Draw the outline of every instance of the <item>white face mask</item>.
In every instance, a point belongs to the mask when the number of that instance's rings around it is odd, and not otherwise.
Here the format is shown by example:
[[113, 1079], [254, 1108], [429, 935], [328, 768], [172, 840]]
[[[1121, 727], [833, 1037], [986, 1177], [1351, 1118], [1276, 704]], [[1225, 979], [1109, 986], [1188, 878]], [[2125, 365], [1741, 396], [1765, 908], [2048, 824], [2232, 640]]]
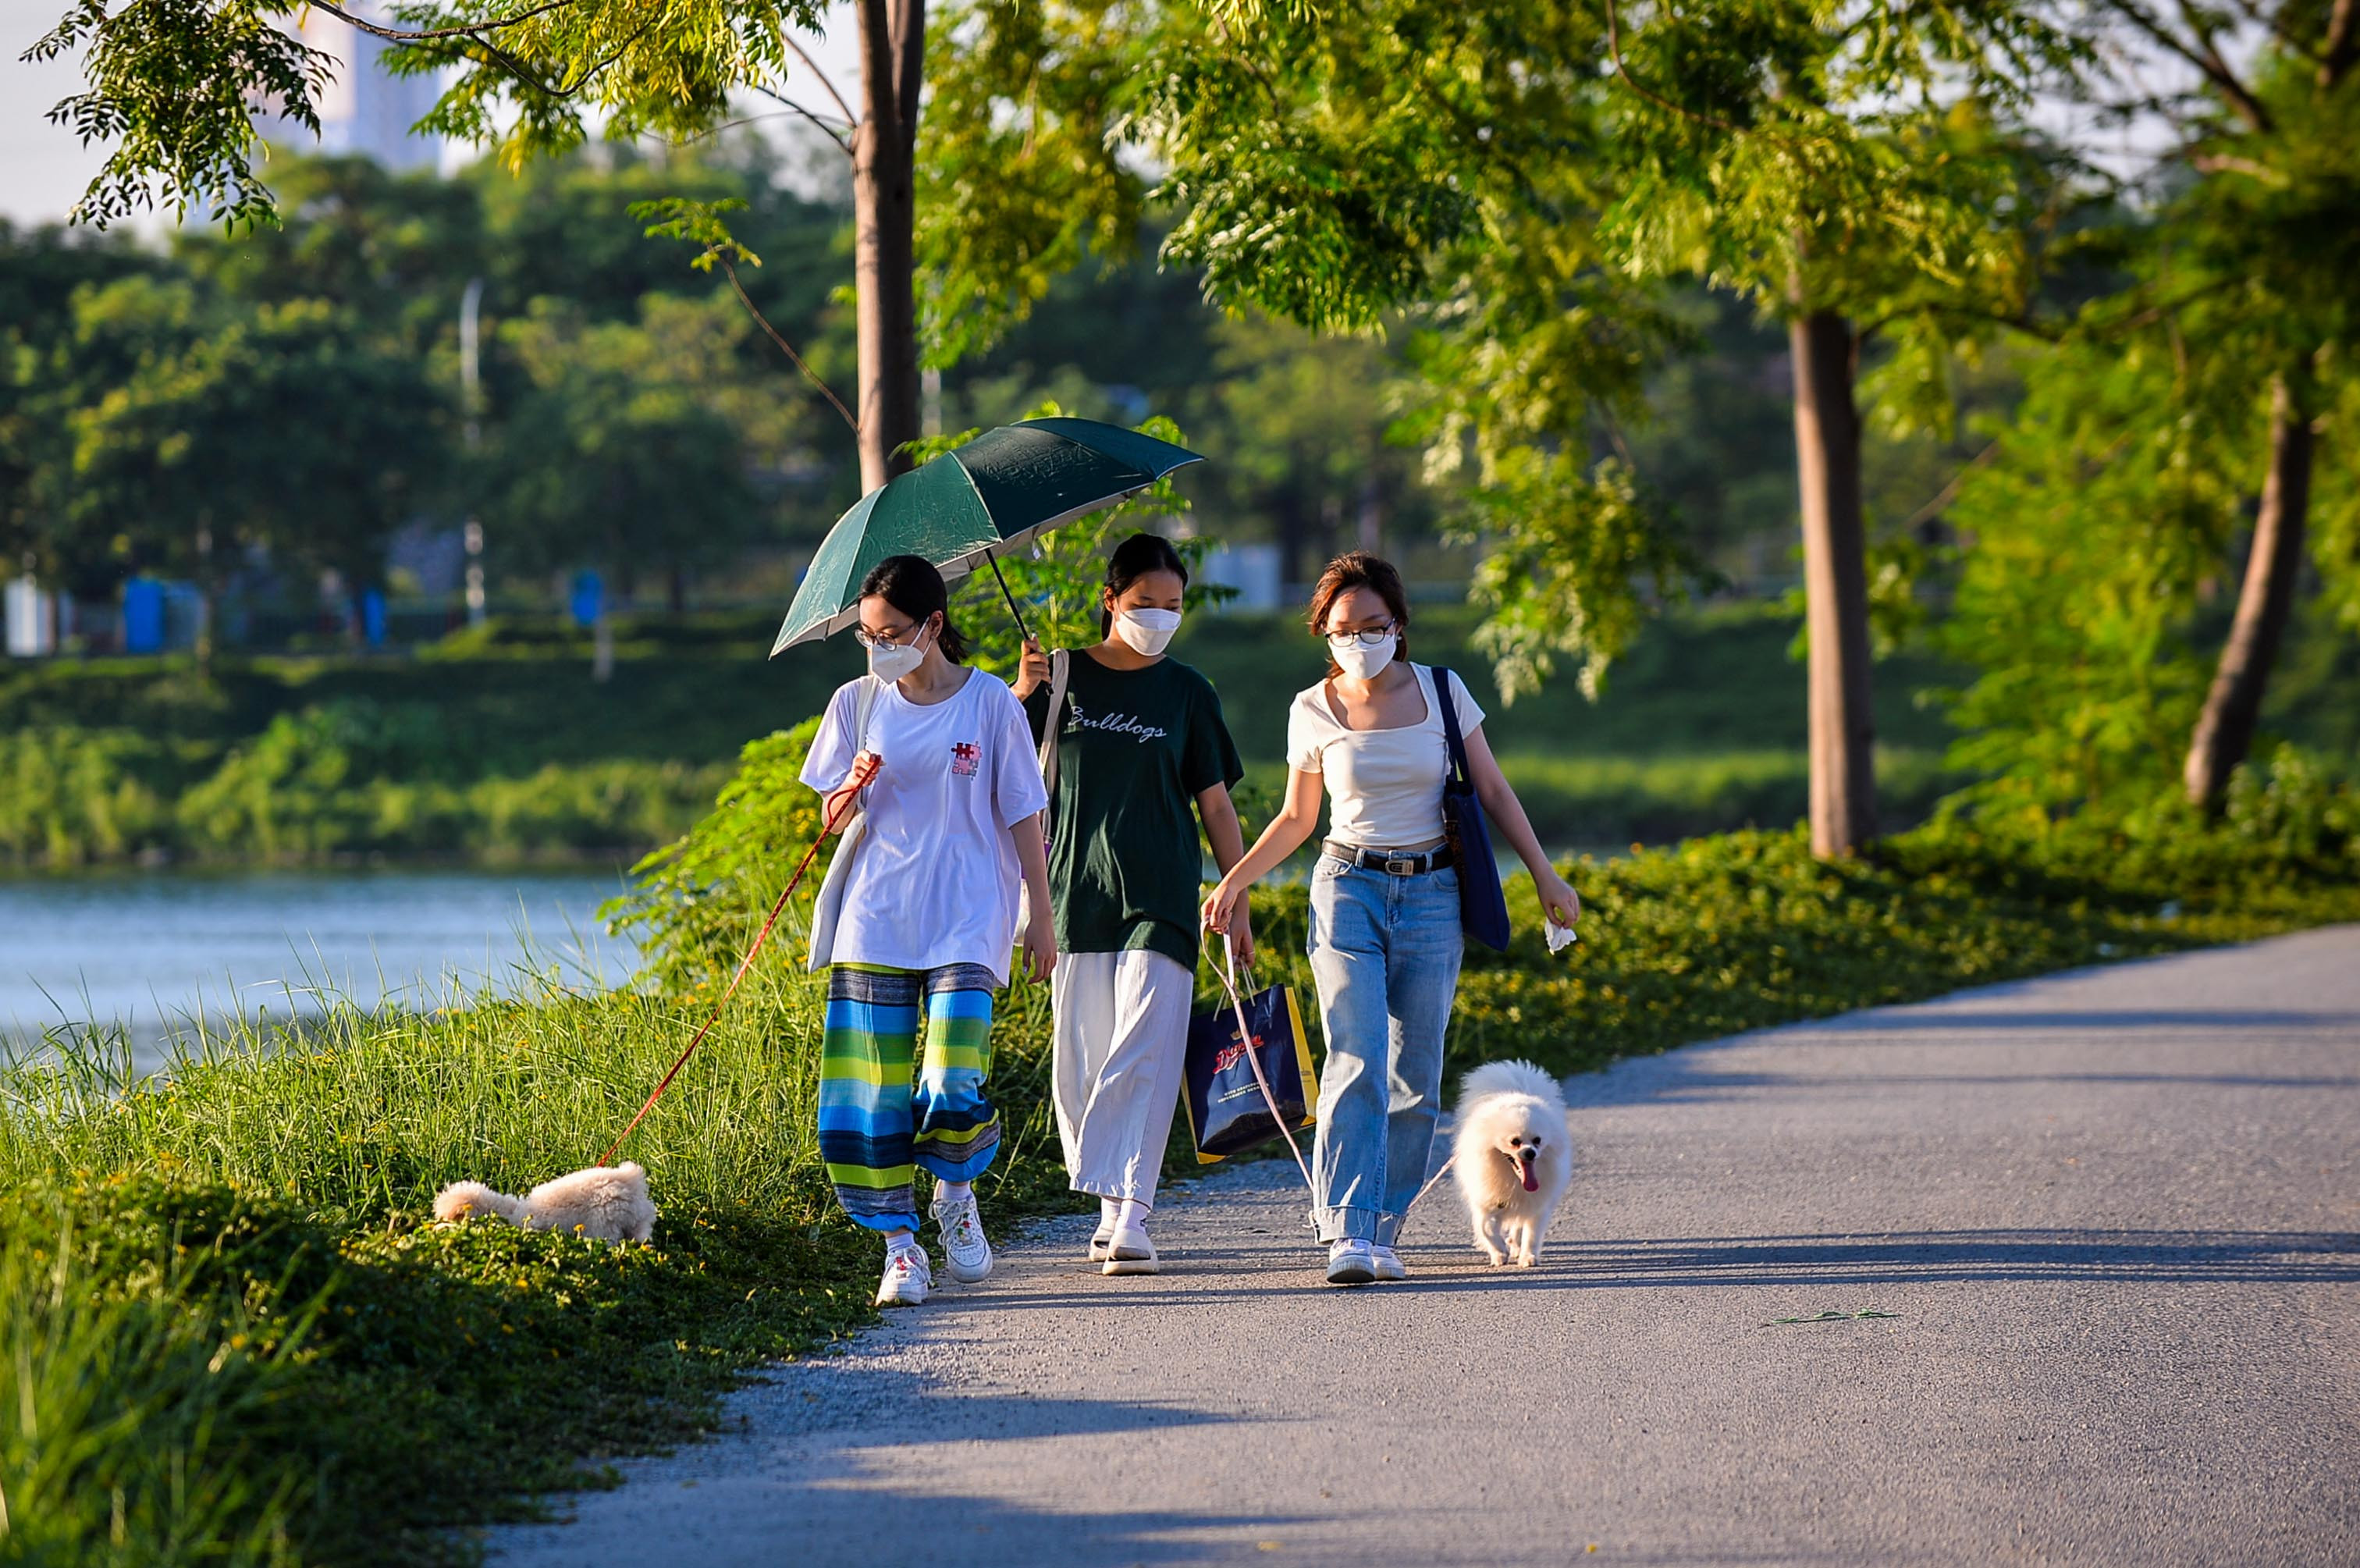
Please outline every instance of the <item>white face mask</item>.
[[1176, 632], [1182, 619], [1179, 611], [1154, 609], [1119, 611], [1114, 615], [1113, 630], [1133, 650], [1145, 657], [1161, 654]]
[[868, 663], [870, 674], [882, 681], [895, 681], [915, 671], [924, 660], [926, 635], [923, 633], [912, 644], [883, 643], [873, 645], [868, 650]]
[[1397, 638], [1390, 638], [1373, 649], [1356, 641], [1349, 642], [1340, 647], [1331, 644], [1331, 652], [1338, 667], [1346, 675], [1364, 681], [1374, 678], [1392, 663], [1398, 645]]

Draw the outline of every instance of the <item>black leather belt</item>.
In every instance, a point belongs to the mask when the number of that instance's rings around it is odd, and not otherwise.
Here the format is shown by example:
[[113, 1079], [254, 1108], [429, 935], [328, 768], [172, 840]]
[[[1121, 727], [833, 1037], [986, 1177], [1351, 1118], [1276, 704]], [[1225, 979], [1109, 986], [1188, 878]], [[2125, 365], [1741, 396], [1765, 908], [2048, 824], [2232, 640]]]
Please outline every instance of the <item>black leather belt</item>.
[[1323, 842], [1323, 852], [1349, 865], [1398, 876], [1415, 875], [1448, 867], [1453, 863], [1453, 856], [1448, 844], [1428, 850], [1413, 852], [1369, 850], [1328, 840]]

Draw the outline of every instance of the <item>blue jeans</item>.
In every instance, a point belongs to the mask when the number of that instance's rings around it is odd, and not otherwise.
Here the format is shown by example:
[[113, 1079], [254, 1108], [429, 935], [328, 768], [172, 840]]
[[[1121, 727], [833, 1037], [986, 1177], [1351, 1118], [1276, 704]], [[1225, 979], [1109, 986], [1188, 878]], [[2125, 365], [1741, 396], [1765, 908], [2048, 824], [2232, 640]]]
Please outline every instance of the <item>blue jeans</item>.
[[1448, 868], [1408, 877], [1357, 867], [1323, 854], [1311, 874], [1309, 957], [1319, 997], [1327, 1052], [1321, 1076], [1315, 1149], [1314, 1223], [1323, 1243], [1350, 1237], [1389, 1246], [1426, 1177], [1437, 1117], [1445, 1038], [1463, 951], [1458, 871]]

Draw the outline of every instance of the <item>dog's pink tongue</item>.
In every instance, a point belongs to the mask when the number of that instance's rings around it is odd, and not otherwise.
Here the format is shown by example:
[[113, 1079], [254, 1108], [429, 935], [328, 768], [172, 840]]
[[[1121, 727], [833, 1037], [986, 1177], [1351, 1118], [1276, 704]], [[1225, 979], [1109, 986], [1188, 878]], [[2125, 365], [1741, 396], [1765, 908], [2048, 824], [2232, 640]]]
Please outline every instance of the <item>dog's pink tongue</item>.
[[1531, 1164], [1519, 1162], [1524, 1189], [1528, 1191], [1537, 1191], [1538, 1185]]

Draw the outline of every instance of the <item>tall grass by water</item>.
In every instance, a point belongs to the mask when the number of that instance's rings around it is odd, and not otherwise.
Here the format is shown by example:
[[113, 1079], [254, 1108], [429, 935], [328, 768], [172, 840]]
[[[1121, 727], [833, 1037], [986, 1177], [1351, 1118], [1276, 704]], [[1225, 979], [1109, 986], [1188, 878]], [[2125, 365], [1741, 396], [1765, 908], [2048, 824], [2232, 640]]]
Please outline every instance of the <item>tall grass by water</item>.
[[[167, 1072], [137, 1078], [119, 1028], [50, 1029], [42, 1048], [0, 1072], [0, 1181], [16, 1199], [0, 1220], [0, 1279], [52, 1278], [49, 1295], [10, 1288], [0, 1332], [41, 1348], [12, 1389], [27, 1413], [0, 1455], [0, 1490], [72, 1537], [68, 1494], [124, 1515], [57, 1561], [195, 1562], [192, 1539], [228, 1562], [432, 1560], [467, 1550], [439, 1528], [520, 1513], [525, 1491], [577, 1484], [579, 1462], [687, 1436], [749, 1361], [809, 1347], [868, 1316], [873, 1245], [837, 1215], [817, 1159], [813, 1121], [818, 995], [787, 959], [787, 933], [624, 1152], [650, 1168], [663, 1220], [654, 1246], [616, 1247], [486, 1223], [437, 1228], [427, 1221], [433, 1191], [463, 1177], [516, 1190], [595, 1159], [688, 1039], [712, 998], [570, 989], [554, 965], [528, 976], [512, 999], [476, 998], [452, 985], [437, 1007], [364, 1009], [338, 1000], [300, 1021], [260, 1014], [189, 1022]], [[997, 1077], [1016, 1150], [986, 1201], [1022, 1209], [1043, 1199], [1043, 995], [1029, 992], [1007, 1010]], [[172, 1420], [141, 1377], [238, 1412], [235, 1420]], [[21, 1529], [0, 1541], [0, 1559], [38, 1539]]]

